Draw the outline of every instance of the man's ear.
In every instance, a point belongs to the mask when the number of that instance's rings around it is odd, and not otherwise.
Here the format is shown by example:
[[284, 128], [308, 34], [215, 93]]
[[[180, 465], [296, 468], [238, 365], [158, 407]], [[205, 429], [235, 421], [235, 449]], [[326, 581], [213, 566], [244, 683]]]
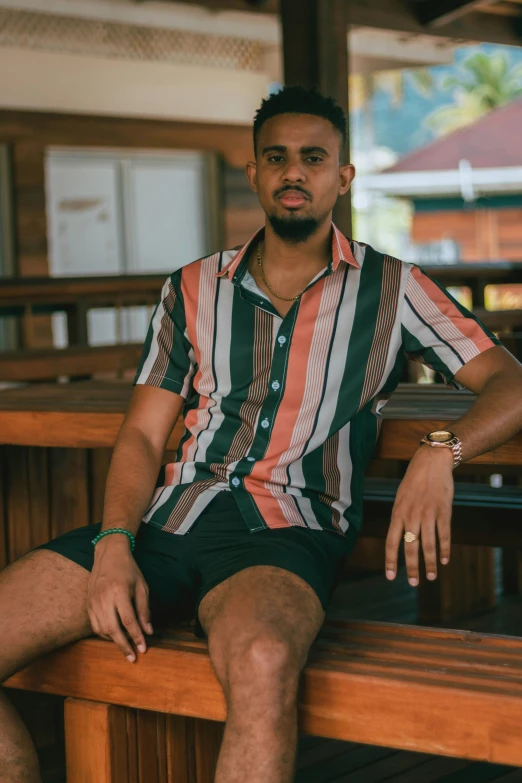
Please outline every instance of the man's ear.
[[348, 191], [355, 176], [356, 172], [355, 167], [351, 164], [340, 165], [340, 182], [339, 195], [345, 195]]
[[257, 193], [257, 184], [256, 179], [257, 169], [257, 165], [255, 161], [249, 161], [246, 165], [245, 169], [248, 180], [253, 191]]

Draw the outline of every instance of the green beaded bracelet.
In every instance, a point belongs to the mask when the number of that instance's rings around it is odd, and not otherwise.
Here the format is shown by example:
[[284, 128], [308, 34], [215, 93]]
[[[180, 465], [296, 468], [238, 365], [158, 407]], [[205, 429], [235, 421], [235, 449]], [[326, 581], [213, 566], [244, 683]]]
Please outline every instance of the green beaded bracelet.
[[125, 529], [121, 528], [116, 528], [112, 529], [109, 529], [105, 531], [98, 534], [91, 542], [94, 547], [103, 537], [111, 534], [118, 533], [125, 534], [130, 540], [131, 551], [134, 552], [136, 544], [135, 536], [129, 531]]

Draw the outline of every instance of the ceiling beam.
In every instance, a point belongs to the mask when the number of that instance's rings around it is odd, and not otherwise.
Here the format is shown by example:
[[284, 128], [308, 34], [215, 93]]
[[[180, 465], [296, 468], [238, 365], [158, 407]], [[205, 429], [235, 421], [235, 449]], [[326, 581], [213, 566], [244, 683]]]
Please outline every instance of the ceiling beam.
[[[273, 13], [278, 11], [279, 3], [277, 0], [228, 0], [227, 6], [236, 10], [256, 11], [268, 13]], [[201, 4], [211, 8], [214, 7], [219, 7], [221, 3], [219, 0], [203, 0], [203, 2], [198, 2], [195, 4]]]
[[[450, 40], [454, 40], [522, 46], [522, 32], [515, 23], [519, 20], [492, 14], [475, 13], [468, 2], [467, 13], [448, 22], [430, 25], [428, 29], [419, 19], [419, 7], [425, 3], [431, 8], [438, 8], [445, 0], [425, 0], [414, 2], [410, 0], [345, 0], [349, 24], [353, 27], [365, 27], [409, 34], [427, 34]], [[276, 15], [279, 11], [280, 5], [279, 0], [266, 0], [260, 5], [252, 5], [246, 0], [175, 0], [190, 6], [205, 7], [213, 11], [238, 11]], [[479, 0], [482, 6], [485, 0]]]
[[[273, 14], [278, 12], [279, 8], [279, 0], [178, 0], [187, 5], [202, 7], [215, 11], [223, 11], [225, 10], [234, 11], [269, 13]], [[144, 3], [149, 2], [149, 0], [134, 0], [138, 3]]]
[[414, 14], [422, 25], [431, 26], [442, 26], [452, 22], [478, 8], [493, 4], [497, 0], [424, 0], [419, 3], [418, 0], [410, 5]]

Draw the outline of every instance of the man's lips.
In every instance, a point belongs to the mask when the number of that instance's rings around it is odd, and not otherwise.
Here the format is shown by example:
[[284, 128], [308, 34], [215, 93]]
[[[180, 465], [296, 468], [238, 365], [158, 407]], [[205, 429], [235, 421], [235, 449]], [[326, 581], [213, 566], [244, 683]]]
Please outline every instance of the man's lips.
[[288, 208], [294, 208], [302, 206], [308, 198], [304, 194], [299, 191], [291, 191], [289, 190], [282, 193], [279, 197], [279, 199], [282, 205]]

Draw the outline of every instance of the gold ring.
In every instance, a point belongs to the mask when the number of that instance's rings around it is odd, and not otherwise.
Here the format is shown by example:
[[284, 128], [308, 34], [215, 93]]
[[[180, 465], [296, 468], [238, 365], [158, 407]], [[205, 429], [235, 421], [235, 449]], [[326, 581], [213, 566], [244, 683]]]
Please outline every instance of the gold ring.
[[404, 536], [404, 541], [405, 541], [409, 543], [413, 542], [417, 540], [417, 536], [411, 532], [406, 532]]

